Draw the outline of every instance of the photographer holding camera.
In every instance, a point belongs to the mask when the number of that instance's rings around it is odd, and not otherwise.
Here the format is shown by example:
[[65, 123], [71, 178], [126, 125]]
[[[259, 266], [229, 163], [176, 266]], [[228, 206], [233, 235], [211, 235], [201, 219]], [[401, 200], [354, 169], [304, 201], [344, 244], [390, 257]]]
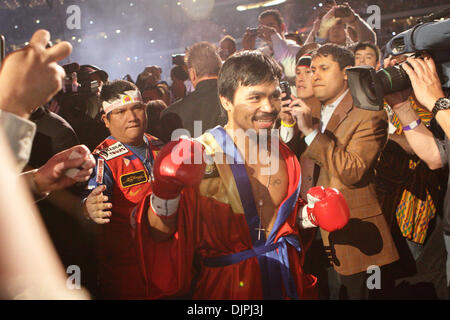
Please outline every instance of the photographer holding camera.
[[[170, 141], [174, 131], [178, 129], [185, 129], [186, 134], [192, 137], [197, 137], [205, 132], [206, 130], [211, 129], [218, 125], [223, 125], [227, 122], [227, 117], [221, 104], [217, 92], [217, 79], [222, 63], [221, 59], [214, 45], [207, 42], [198, 42], [191, 46], [187, 51], [185, 58], [189, 76], [195, 90], [187, 95], [182, 99], [177, 101], [161, 112], [162, 135], [161, 139], [166, 142]], [[197, 123], [201, 123], [201, 127], [196, 127]]]
[[136, 84], [141, 93], [145, 104], [146, 103], [152, 100], [163, 100], [166, 104], [170, 104], [170, 90], [167, 84], [163, 81], [161, 81], [161, 77], [162, 71], [161, 67], [153, 65], [154, 66], [147, 66], [141, 74], [140, 73], [137, 79]]
[[273, 58], [283, 66], [284, 76], [289, 79], [295, 79], [296, 59], [296, 55], [301, 47], [293, 40], [286, 39], [285, 34], [287, 31], [287, 27], [281, 14], [278, 10], [270, 9], [261, 13], [258, 18], [259, 24], [259, 28], [248, 28], [244, 34], [242, 42], [243, 50], [254, 50], [256, 39], [260, 38], [264, 40], [265, 44], [259, 48], [256, 49]]
[[348, 3], [337, 5], [334, 1], [332, 7], [328, 6], [329, 10], [322, 18], [318, 19], [314, 22], [313, 27], [304, 44], [315, 42], [322, 44], [327, 43], [327, 42], [345, 46], [350, 46], [354, 45], [354, 40], [350, 37], [349, 28], [354, 29], [356, 36], [356, 41], [365, 42], [376, 44], [377, 40], [375, 32], [371, 28], [359, 15], [355, 13]]
[[[449, 164], [450, 148], [449, 136], [450, 132], [450, 101], [445, 95], [433, 59], [427, 55], [423, 58], [408, 58], [406, 63], [402, 64], [403, 70], [408, 74], [416, 98], [419, 103], [427, 109], [432, 112], [433, 116], [444, 131], [446, 135], [443, 141], [433, 135], [433, 134], [422, 122], [416, 113], [411, 107], [407, 91], [396, 92], [385, 96], [387, 101], [398, 117], [401, 123], [404, 127], [409, 128], [405, 132], [406, 139], [417, 156], [425, 162], [432, 170], [444, 167]], [[450, 272], [450, 260], [449, 256], [450, 248], [450, 191], [448, 188], [444, 201], [444, 213], [443, 224], [445, 244], [447, 252], [447, 286], [449, 286]]]
[[50, 105], [49, 109], [52, 110], [67, 121], [74, 130], [80, 142], [88, 147], [91, 151], [110, 134], [100, 118], [102, 113], [101, 102], [99, 98], [103, 86], [108, 80], [108, 74], [99, 68], [91, 65], [83, 65], [81, 66], [77, 63], [72, 63], [63, 66], [67, 75], [64, 80], [63, 88], [53, 100]]

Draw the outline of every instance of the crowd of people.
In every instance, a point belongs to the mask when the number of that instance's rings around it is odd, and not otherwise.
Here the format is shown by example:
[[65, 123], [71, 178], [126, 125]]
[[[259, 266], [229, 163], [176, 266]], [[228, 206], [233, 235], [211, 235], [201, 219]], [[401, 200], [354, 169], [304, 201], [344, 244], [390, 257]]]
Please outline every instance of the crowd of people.
[[[71, 54], [72, 48], [66, 41], [50, 47], [50, 34], [43, 29], [36, 32], [27, 47], [9, 54], [0, 68], [0, 148], [5, 157], [0, 176], [10, 183], [0, 195], [0, 271], [0, 297], [8, 299], [205, 299], [232, 300], [263, 299], [449, 299], [450, 235], [448, 173], [450, 101], [441, 84], [433, 57], [384, 56], [375, 32], [350, 5], [327, 4], [325, 13], [315, 24], [305, 41], [290, 33], [282, 15], [276, 8], [263, 11], [258, 17], [259, 27], [246, 29], [241, 46], [228, 34], [216, 45], [204, 41], [191, 44], [183, 55], [172, 56], [171, 85], [161, 79], [162, 69], [156, 65], [147, 66], [134, 80], [131, 75], [112, 81], [107, 71], [93, 65], [57, 64]], [[384, 95], [384, 104], [376, 111], [357, 107], [349, 85], [347, 68], [366, 65], [376, 70], [400, 64], [412, 83], [409, 89]], [[82, 290], [67, 286], [67, 275], [63, 270], [75, 265], [81, 269]]]

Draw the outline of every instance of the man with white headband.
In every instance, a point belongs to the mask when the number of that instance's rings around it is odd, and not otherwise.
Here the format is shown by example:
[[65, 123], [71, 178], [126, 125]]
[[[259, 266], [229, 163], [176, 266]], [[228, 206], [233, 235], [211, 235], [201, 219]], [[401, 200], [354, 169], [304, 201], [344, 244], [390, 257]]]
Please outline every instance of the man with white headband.
[[99, 237], [98, 252], [100, 283], [99, 298], [116, 299], [142, 299], [147, 295], [137, 261], [130, 229], [130, 214], [134, 206], [149, 192], [153, 161], [158, 149], [159, 141], [155, 138], [145, 133], [147, 123], [146, 106], [143, 102], [140, 92], [134, 84], [128, 81], [118, 80], [105, 85], [102, 90], [101, 97], [104, 113], [102, 119], [112, 135], [104, 140], [93, 152], [97, 162], [96, 168], [89, 182], [87, 196], [84, 200], [84, 208], [86, 216], [98, 224], [102, 225]]

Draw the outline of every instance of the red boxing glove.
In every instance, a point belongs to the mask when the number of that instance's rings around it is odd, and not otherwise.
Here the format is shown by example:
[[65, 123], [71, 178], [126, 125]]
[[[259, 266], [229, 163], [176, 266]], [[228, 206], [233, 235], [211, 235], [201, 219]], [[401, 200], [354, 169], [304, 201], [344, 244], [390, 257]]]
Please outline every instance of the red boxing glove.
[[307, 194], [308, 201], [308, 205], [303, 208], [299, 224], [304, 228], [308, 228], [317, 226], [329, 232], [332, 232], [343, 228], [348, 223], [350, 216], [349, 209], [345, 199], [341, 193], [337, 189], [331, 188], [324, 189], [323, 187], [314, 187], [309, 190]]
[[153, 171], [154, 179], [152, 186], [153, 194], [159, 198], [167, 200], [176, 198], [181, 194], [181, 190], [185, 187], [193, 186], [199, 184], [204, 175], [206, 165], [203, 159], [203, 152], [204, 148], [202, 144], [192, 139], [181, 138], [179, 141], [173, 141], [167, 144], [158, 154], [155, 160]]

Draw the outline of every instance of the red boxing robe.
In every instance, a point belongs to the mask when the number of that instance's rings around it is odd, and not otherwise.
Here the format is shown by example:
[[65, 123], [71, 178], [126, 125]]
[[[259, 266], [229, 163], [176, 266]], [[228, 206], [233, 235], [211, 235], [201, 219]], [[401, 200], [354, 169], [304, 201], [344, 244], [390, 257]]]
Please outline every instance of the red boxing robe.
[[[156, 243], [150, 238], [147, 214], [151, 195], [147, 196], [132, 215], [136, 222], [136, 238], [141, 264], [141, 270], [145, 274], [149, 298], [163, 298], [178, 297], [198, 299], [227, 299], [234, 300], [291, 298], [296, 299], [317, 299], [316, 278], [303, 272], [302, 266], [306, 248], [315, 234], [315, 230], [302, 230], [302, 237], [296, 222], [300, 202], [298, 196], [300, 188], [300, 166], [295, 156], [283, 143], [280, 147], [280, 156], [285, 161], [289, 178], [288, 195], [280, 206], [276, 222], [268, 240], [256, 241], [254, 225], [259, 223], [259, 218], [248, 214], [252, 202], [242, 189], [242, 182], [236, 182], [237, 172], [230, 164], [216, 164], [207, 168], [207, 173], [199, 186], [195, 188], [187, 188], [183, 191], [178, 211], [178, 230], [172, 239], [166, 242]], [[223, 150], [220, 139], [229, 139], [224, 130], [219, 127], [199, 138], [210, 155]]]

